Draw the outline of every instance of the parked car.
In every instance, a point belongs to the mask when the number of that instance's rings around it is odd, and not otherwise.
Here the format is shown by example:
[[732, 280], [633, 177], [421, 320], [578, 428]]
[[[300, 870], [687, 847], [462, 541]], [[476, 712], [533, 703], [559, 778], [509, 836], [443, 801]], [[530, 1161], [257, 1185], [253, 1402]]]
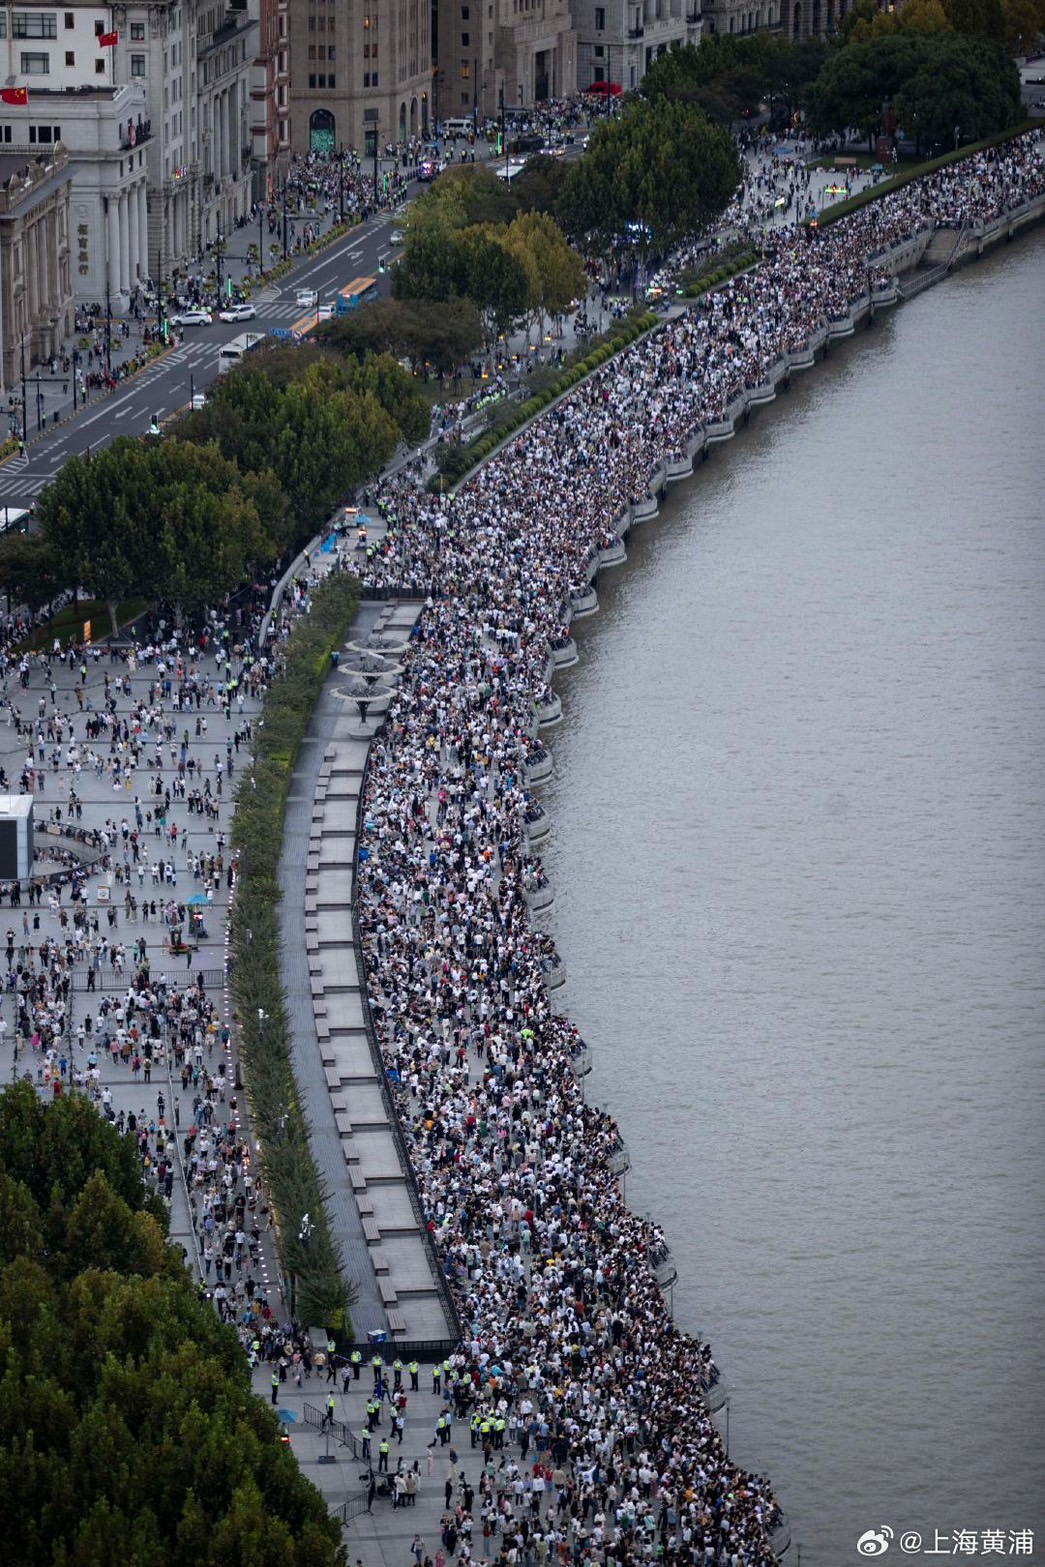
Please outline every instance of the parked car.
[[256, 318], [257, 314], [256, 306], [249, 303], [234, 304], [219, 312], [219, 319], [224, 322], [234, 322], [252, 320]]
[[205, 392], [195, 392], [191, 398], [191, 407], [193, 411], [200, 411], [206, 406], [207, 398]]
[[212, 313], [205, 310], [192, 308], [183, 310], [170, 317], [170, 324], [177, 326], [210, 325], [213, 321]]

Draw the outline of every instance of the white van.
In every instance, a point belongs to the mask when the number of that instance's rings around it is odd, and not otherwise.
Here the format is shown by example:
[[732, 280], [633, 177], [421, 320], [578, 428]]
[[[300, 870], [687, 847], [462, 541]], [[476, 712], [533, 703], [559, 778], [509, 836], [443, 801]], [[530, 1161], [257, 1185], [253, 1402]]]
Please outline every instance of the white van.
[[316, 290], [307, 288], [299, 288], [296, 293], [295, 298], [295, 304], [297, 308], [306, 310], [314, 307], [318, 302], [318, 294]]
[[474, 123], [471, 117], [461, 118], [449, 118], [443, 122], [443, 132], [445, 137], [460, 137], [472, 135], [474, 128]]

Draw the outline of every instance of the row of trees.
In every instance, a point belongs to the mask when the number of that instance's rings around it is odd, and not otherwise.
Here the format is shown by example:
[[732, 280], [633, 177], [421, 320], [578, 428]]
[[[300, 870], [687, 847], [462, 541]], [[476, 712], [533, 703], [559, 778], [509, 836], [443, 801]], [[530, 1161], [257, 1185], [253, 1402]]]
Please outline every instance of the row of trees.
[[411, 376], [389, 355], [369, 355], [360, 360], [312, 349], [262, 351], [216, 384], [205, 408], [177, 420], [167, 439], [121, 438], [90, 457], [70, 457], [38, 503], [39, 535], [4, 540], [0, 552], [0, 583], [35, 607], [50, 600], [59, 587], [74, 585], [109, 604], [114, 629], [119, 601], [137, 596], [169, 605], [180, 615], [193, 615], [310, 536], [348, 492], [378, 471], [403, 439], [413, 443], [427, 435], [430, 413]]
[[921, 149], [952, 144], [955, 126], [967, 142], [1009, 127], [1019, 116], [1019, 82], [1010, 54], [1022, 46], [1030, 48], [1045, 29], [1045, 0], [907, 0], [904, 5], [881, 10], [876, 0], [857, 0], [834, 41], [794, 45], [761, 33], [747, 38], [718, 34], [660, 57], [642, 79], [641, 97], [653, 105], [663, 100], [700, 108], [715, 124], [732, 124], [767, 107], [772, 125], [782, 129], [801, 108], [814, 134], [825, 135], [858, 129], [871, 138], [882, 128], [883, 108], [888, 101], [901, 127]]
[[235, 1335], [199, 1299], [178, 1255], [166, 1242], [163, 1207], [145, 1195], [133, 1140], [121, 1137], [84, 1099], [70, 1096], [42, 1106], [30, 1084], [20, 1084], [0, 1094], [0, 1482], [5, 1500], [5, 1549], [11, 1561], [102, 1567], [114, 1561], [169, 1567], [190, 1561], [204, 1567], [241, 1563], [259, 1567], [333, 1567], [342, 1560], [339, 1525], [279, 1439], [276, 1417], [252, 1392], [246, 1364]]
[[541, 326], [546, 317], [563, 314], [585, 290], [583, 263], [549, 214], [533, 210], [506, 217], [512, 195], [489, 169], [464, 167], [444, 175], [410, 210], [403, 256], [392, 277], [395, 300], [441, 304], [467, 297], [479, 315], [487, 341], [492, 342], [516, 320], [524, 318]]
[[826, 134], [855, 128], [872, 141], [882, 128], [888, 106], [898, 127], [924, 152], [982, 139], [1017, 122], [1021, 115], [1019, 78], [1014, 63], [1002, 45], [985, 37], [970, 37], [950, 31], [926, 32], [900, 29], [852, 41], [826, 63], [808, 96], [808, 120], [815, 133]]

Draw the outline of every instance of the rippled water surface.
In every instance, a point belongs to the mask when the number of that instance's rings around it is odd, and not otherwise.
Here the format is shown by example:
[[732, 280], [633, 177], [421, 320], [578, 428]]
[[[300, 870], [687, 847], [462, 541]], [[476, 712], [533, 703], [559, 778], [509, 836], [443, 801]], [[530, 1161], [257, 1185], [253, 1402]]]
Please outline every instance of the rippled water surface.
[[617, 1112], [632, 1152], [628, 1200], [665, 1224], [680, 1268], [676, 1316], [709, 1336], [730, 1387], [730, 1451], [775, 1480], [808, 1567], [856, 1560], [855, 1538], [873, 1525], [932, 1531], [1036, 1529], [1036, 1560], [1045, 1562], [1045, 1354], [1042, 1083], [1045, 1036], [1045, 417], [1045, 234], [1040, 232], [881, 319], [797, 383], [629, 540], [629, 565], [599, 582], [601, 613], [576, 625], [582, 664], [558, 681], [567, 717], [550, 735], [557, 777], [543, 792], [555, 827], [544, 858], [558, 895], [550, 923], [570, 970], [564, 1002], [596, 1052], [591, 1094]]

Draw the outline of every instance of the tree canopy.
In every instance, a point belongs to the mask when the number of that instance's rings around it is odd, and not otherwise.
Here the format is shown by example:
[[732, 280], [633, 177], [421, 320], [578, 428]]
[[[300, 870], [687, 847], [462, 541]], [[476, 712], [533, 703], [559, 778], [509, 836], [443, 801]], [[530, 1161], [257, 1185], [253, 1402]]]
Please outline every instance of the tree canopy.
[[828, 53], [826, 44], [814, 38], [800, 45], [760, 32], [746, 37], [723, 33], [708, 34], [698, 46], [689, 44], [658, 57], [647, 72], [638, 91], [650, 102], [663, 98], [688, 103], [703, 110], [714, 123], [725, 125], [755, 113], [764, 99], [776, 120], [783, 121], [801, 103], [806, 86], [816, 77]]
[[279, 542], [263, 522], [258, 506], [265, 492], [250, 475], [245, 475], [213, 445], [194, 447], [172, 440], [147, 441], [124, 436], [89, 458], [70, 457], [39, 498], [38, 515], [44, 539], [54, 558], [62, 560], [66, 577], [110, 604], [115, 629], [117, 601], [138, 595], [168, 603], [183, 611], [196, 611], [242, 581], [250, 565], [276, 558]]
[[[583, 264], [549, 214], [535, 210], [544, 200], [551, 183], [539, 168], [532, 168], [525, 208], [495, 175], [483, 168], [463, 168], [443, 177], [413, 206], [407, 219], [404, 254], [392, 277], [396, 303], [471, 301], [484, 321], [488, 341], [507, 331], [514, 320], [527, 314], [534, 319], [562, 313], [584, 290]], [[330, 328], [330, 340], [335, 341], [336, 329]]]
[[561, 202], [568, 232], [577, 237], [588, 236], [607, 248], [637, 241], [646, 249], [660, 251], [701, 230], [724, 210], [741, 180], [741, 171], [731, 137], [694, 105], [667, 96], [633, 103], [622, 115], [603, 121], [592, 135], [586, 155], [571, 167]]
[[5, 1550], [11, 1561], [81, 1567], [179, 1567], [188, 1560], [203, 1567], [333, 1567], [343, 1561], [339, 1526], [278, 1437], [276, 1416], [251, 1391], [246, 1363], [233, 1331], [200, 1301], [179, 1257], [165, 1241], [162, 1214], [142, 1186], [134, 1147], [79, 1097], [41, 1105], [31, 1085], [19, 1084], [0, 1095], [0, 1476], [5, 1502]]
[[983, 37], [968, 37], [948, 31], [923, 33], [907, 29], [855, 41], [838, 51], [825, 65], [809, 96], [809, 120], [818, 135], [854, 127], [871, 140], [881, 128], [885, 102], [891, 99], [901, 129], [923, 149], [952, 146], [955, 126], [964, 142], [974, 141], [1006, 128], [1020, 117], [1019, 83], [1016, 68], [1001, 46]]

